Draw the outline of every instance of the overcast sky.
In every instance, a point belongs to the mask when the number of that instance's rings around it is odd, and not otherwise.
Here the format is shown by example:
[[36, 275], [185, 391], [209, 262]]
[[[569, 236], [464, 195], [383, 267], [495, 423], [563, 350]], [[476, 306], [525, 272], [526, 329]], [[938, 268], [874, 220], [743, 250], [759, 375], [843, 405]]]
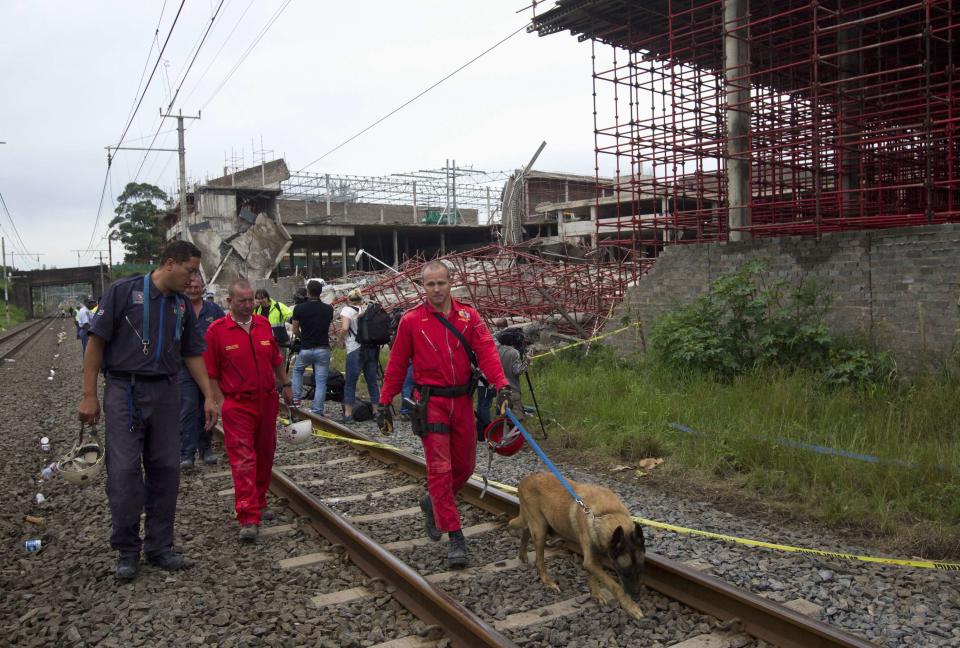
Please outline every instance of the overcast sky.
[[[298, 170], [529, 21], [523, 0], [418, 0], [414, 1], [226, 0], [173, 108], [190, 115], [202, 109], [202, 120], [186, 122], [187, 175], [194, 180], [221, 175], [226, 155], [253, 157], [251, 142], [286, 158], [291, 170]], [[0, 189], [28, 252], [41, 253], [40, 263], [61, 267], [77, 265], [75, 249], [88, 248], [107, 167], [104, 146], [117, 144], [133, 105], [142, 71], [149, 75], [181, 0], [3, 1], [0, 6], [0, 142]], [[505, 170], [525, 164], [542, 139], [548, 142], [537, 169], [593, 174], [590, 46], [565, 33], [543, 38], [522, 32], [377, 127], [308, 169], [312, 172], [375, 175], [443, 166], [447, 157], [482, 170]], [[158, 109], [166, 106], [219, 0], [187, 0], [150, 87], [123, 144], [145, 147], [159, 126]], [[138, 178], [167, 190], [177, 187], [176, 153], [150, 153]], [[114, 162], [109, 193], [116, 197], [136, 175], [145, 154], [121, 151]], [[222, 88], [216, 90], [271, 18], [285, 6], [274, 24]], [[155, 147], [176, 148], [175, 120], [165, 120]], [[92, 248], [107, 248], [102, 238], [113, 207], [108, 194]], [[0, 210], [0, 223], [11, 251], [12, 225]], [[17, 266], [31, 268], [37, 264], [17, 257]]]

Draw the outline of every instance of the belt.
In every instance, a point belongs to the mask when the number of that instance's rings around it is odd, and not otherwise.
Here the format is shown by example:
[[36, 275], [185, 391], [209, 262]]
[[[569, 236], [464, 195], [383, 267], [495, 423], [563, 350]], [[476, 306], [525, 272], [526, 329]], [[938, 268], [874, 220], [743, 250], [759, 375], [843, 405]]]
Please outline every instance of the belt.
[[171, 380], [172, 376], [165, 374], [140, 374], [132, 372], [114, 371], [105, 371], [105, 375], [119, 380], [128, 381], [132, 384], [139, 382], [152, 382], [167, 381]]
[[475, 384], [468, 383], [464, 385], [450, 387], [414, 384], [415, 388], [421, 392], [429, 391], [429, 396], [452, 397], [457, 397], [467, 395], [472, 393]]

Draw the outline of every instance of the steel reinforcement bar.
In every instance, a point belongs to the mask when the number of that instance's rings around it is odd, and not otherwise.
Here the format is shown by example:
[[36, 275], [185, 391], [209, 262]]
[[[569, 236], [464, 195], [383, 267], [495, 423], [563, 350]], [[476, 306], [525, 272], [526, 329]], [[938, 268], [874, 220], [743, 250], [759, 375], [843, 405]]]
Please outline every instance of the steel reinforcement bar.
[[[745, 632], [757, 638], [784, 648], [875, 648], [874, 644], [824, 623], [674, 561], [648, 552], [646, 559], [645, 584], [670, 598], [723, 621], [738, 621]], [[468, 502], [491, 513], [514, 517], [519, 513], [519, 500], [514, 496], [494, 488], [489, 488], [482, 500], [483, 483], [471, 479], [459, 494]], [[425, 477], [424, 460], [408, 453], [375, 446], [365, 446], [365, 450], [378, 459], [414, 476]], [[301, 410], [301, 414], [310, 418], [316, 426], [343, 437], [370, 442], [375, 440], [332, 421]], [[433, 587], [420, 577], [424, 587]], [[442, 592], [437, 595], [448, 601]], [[475, 643], [471, 645], [498, 645]]]

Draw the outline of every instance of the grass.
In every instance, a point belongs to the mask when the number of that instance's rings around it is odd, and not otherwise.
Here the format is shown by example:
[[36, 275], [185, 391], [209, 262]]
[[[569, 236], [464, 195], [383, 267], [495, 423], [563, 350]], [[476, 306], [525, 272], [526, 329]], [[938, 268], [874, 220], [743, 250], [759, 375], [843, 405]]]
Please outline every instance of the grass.
[[[531, 373], [543, 411], [566, 429], [557, 436], [565, 446], [598, 449], [627, 463], [645, 457], [666, 457], [667, 472], [683, 481], [723, 486], [747, 495], [755, 495], [796, 515], [887, 537], [895, 545], [944, 557], [960, 555], [960, 379], [951, 376], [919, 378], [911, 384], [863, 390], [826, 388], [813, 372], [763, 369], [721, 384], [701, 374], [676, 375], [648, 359], [619, 360], [602, 351], [587, 358], [575, 353], [534, 364]], [[870, 463], [777, 445], [772, 438], [783, 438], [911, 464]], [[684, 434], [669, 426], [678, 422], [704, 434]]]
[[26, 318], [26, 312], [15, 306], [10, 305], [4, 302], [0, 301], [0, 330], [4, 330], [9, 329], [23, 322]]

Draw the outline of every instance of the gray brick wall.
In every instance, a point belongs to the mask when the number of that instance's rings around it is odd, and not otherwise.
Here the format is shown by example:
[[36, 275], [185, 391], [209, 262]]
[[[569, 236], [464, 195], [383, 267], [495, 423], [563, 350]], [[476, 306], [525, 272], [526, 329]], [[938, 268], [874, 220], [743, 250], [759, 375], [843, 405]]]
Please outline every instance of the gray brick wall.
[[[642, 321], [646, 341], [650, 339], [652, 326], [660, 315], [679, 304], [689, 303], [721, 275], [734, 271], [746, 261], [764, 258], [771, 278], [785, 278], [793, 284], [814, 279], [833, 299], [827, 322], [834, 332], [861, 336], [892, 352], [902, 372], [912, 374], [923, 369], [938, 370], [950, 355], [958, 339], [958, 296], [960, 292], [960, 225], [948, 224], [910, 228], [827, 234], [820, 241], [804, 237], [764, 239], [742, 242], [668, 246], [649, 273], [631, 290], [616, 311], [607, 328], [617, 328], [624, 317]], [[620, 335], [609, 338], [609, 344], [625, 351], [637, 350], [639, 336]]]

